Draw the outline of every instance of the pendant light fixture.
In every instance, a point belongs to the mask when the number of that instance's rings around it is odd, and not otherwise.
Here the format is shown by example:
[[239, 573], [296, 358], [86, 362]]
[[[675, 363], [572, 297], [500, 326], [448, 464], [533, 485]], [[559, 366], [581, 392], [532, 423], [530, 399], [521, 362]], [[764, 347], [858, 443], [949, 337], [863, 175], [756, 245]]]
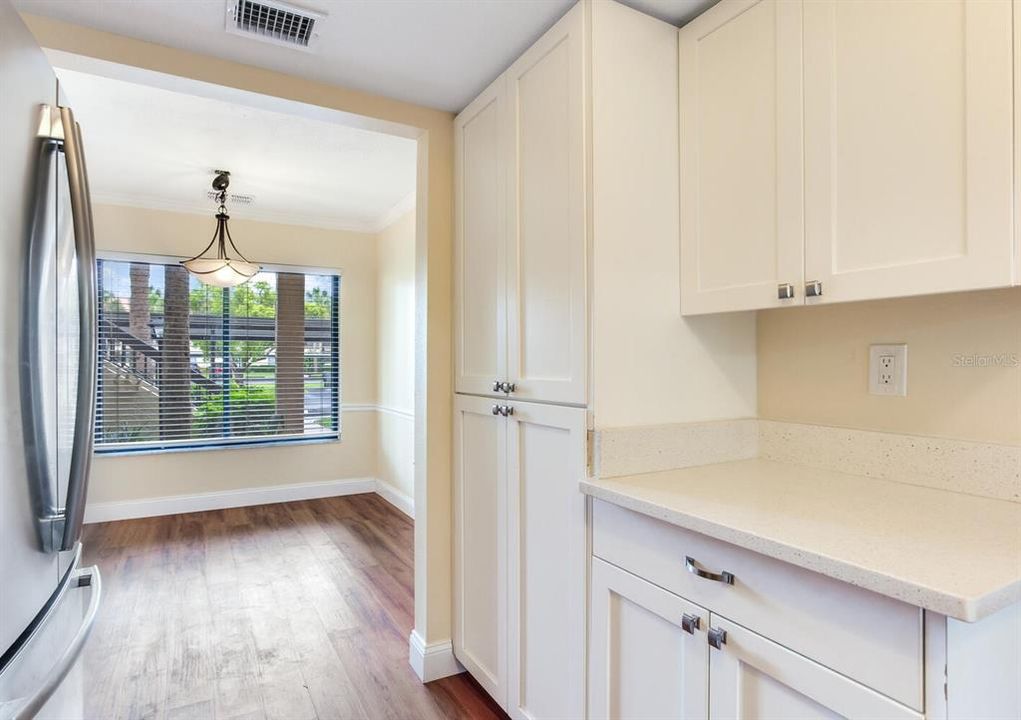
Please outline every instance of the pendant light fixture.
[[[228, 226], [229, 217], [225, 205], [230, 179], [230, 171], [216, 170], [216, 176], [212, 183], [218, 205], [216, 216], [217, 226], [212, 239], [201, 253], [181, 263], [189, 272], [205, 284], [220, 287], [232, 287], [245, 283], [261, 270], [261, 266], [250, 262], [242, 255], [233, 242]], [[238, 257], [234, 259], [228, 255], [228, 242], [230, 247]], [[216, 244], [216, 254], [206, 255]]]

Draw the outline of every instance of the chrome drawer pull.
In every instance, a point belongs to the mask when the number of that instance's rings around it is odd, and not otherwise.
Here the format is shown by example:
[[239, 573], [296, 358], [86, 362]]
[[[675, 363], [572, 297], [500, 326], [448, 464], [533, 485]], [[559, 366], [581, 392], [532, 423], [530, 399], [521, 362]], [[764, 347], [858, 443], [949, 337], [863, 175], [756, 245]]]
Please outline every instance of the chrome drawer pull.
[[726, 645], [726, 638], [727, 634], [725, 630], [718, 628], [710, 628], [708, 632], [708, 643], [715, 649], [720, 650], [725, 643]]
[[682, 630], [690, 634], [694, 634], [695, 630], [700, 629], [700, 617], [696, 615], [686, 613], [682, 615], [681, 625]]
[[733, 585], [735, 579], [733, 574], [727, 571], [722, 571], [718, 574], [703, 570], [697, 566], [696, 562], [691, 556], [686, 556], [685, 561], [685, 567], [691, 573], [708, 580], [719, 582], [729, 585]]

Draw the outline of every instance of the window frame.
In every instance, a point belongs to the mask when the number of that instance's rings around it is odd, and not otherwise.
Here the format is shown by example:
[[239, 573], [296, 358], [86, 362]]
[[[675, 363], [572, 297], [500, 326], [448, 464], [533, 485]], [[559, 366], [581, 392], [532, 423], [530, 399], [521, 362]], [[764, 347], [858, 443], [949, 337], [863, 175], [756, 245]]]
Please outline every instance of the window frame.
[[[331, 337], [336, 336], [336, 342], [331, 342], [331, 357], [335, 395], [331, 417], [334, 423], [334, 432], [317, 435], [294, 434], [283, 436], [269, 436], [232, 439], [223, 437], [199, 441], [156, 441], [144, 443], [110, 443], [102, 447], [97, 433], [92, 454], [97, 457], [133, 456], [151, 454], [236, 450], [266, 447], [342, 442], [342, 411], [343, 371], [340, 363], [342, 335], [341, 316], [342, 312], [344, 271], [340, 268], [272, 263], [260, 263], [262, 271], [330, 276], [333, 280], [337, 312], [331, 315]], [[188, 257], [151, 253], [98, 250], [96, 254], [96, 272], [99, 277], [99, 264], [104, 261], [117, 262], [143, 262], [153, 265], [171, 265], [179, 263]], [[96, 410], [93, 417], [94, 422], [98, 421], [99, 405], [102, 389], [102, 364], [97, 362]], [[96, 294], [102, 293], [101, 276]], [[96, 341], [98, 350], [99, 336], [97, 332]]]

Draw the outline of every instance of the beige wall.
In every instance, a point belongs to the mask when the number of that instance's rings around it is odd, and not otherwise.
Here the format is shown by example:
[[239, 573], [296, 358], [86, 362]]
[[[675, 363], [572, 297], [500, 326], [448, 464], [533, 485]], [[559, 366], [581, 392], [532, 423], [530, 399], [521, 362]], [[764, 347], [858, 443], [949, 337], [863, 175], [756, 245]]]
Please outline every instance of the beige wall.
[[[194, 453], [96, 457], [90, 489], [90, 502], [105, 502], [219, 491], [251, 487], [375, 476], [378, 445], [375, 412], [343, 412], [341, 442], [276, 448], [211, 450]], [[342, 402], [346, 404], [375, 404], [377, 389], [376, 352], [376, 235], [249, 221], [236, 216], [231, 221], [232, 233], [245, 255], [259, 262], [336, 269], [342, 272], [341, 303]], [[214, 224], [211, 216], [97, 204], [93, 207], [98, 250], [188, 257], [201, 249]]]
[[414, 366], [415, 228], [415, 214], [412, 210], [379, 233], [376, 244], [377, 254], [376, 311], [377, 323], [377, 400], [379, 407], [378, 478], [405, 496], [414, 498], [414, 464], [413, 460], [414, 434], [413, 412], [414, 406]]
[[372, 119], [382, 127], [391, 122], [418, 131], [418, 215], [416, 223], [416, 375], [415, 460], [416, 483], [415, 570], [415, 628], [426, 643], [443, 641], [451, 636], [451, 610], [452, 337], [451, 333], [452, 273], [453, 114], [374, 95], [129, 38], [34, 15], [22, 15], [43, 47], [238, 89], [308, 103]]
[[[1021, 445], [1021, 288], [1008, 289], [801, 308], [790, 308], [760, 312], [758, 319], [758, 365], [759, 411], [762, 418]], [[868, 360], [870, 343], [908, 343], [908, 397], [873, 396], [868, 393]], [[986, 361], [983, 366], [972, 365], [981, 358], [1000, 358], [1002, 364]]]

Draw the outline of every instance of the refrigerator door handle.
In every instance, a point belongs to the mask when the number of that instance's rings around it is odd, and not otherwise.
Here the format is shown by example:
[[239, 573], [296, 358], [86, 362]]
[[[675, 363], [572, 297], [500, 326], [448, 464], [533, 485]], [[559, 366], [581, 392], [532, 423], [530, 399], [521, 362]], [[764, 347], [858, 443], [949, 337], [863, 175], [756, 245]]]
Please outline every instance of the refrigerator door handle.
[[60, 602], [69, 588], [90, 586], [90, 597], [89, 604], [78, 630], [57, 661], [47, 674], [44, 681], [13, 714], [10, 720], [32, 720], [44, 706], [60, 685], [79, 657], [96, 619], [102, 593], [101, 576], [97, 565], [71, 571], [70, 578], [61, 595], [42, 619], [35, 632], [40, 632], [49, 618], [55, 615]]
[[[48, 253], [53, 250], [48, 241], [53, 226], [49, 221], [54, 175], [52, 171], [53, 157], [64, 145], [60, 134], [40, 131], [41, 142], [36, 173], [35, 208], [29, 242], [25, 279], [20, 351], [20, 377], [27, 470], [31, 480], [30, 489], [40, 545], [44, 552], [54, 552], [62, 541], [65, 525], [63, 512], [55, 495], [48, 456], [50, 447], [46, 429], [48, 417], [43, 388], [42, 338], [44, 330], [41, 324]], [[41, 125], [50, 126], [50, 107], [43, 106]]]
[[60, 113], [64, 135], [64, 148], [67, 168], [77, 259], [79, 304], [80, 310], [78, 384], [73, 439], [61, 550], [72, 550], [79, 539], [83, 522], [89, 475], [93, 452], [94, 432], [95, 396], [97, 372], [96, 326], [97, 322], [96, 255], [90, 191], [80, 129], [69, 107], [60, 107]]

